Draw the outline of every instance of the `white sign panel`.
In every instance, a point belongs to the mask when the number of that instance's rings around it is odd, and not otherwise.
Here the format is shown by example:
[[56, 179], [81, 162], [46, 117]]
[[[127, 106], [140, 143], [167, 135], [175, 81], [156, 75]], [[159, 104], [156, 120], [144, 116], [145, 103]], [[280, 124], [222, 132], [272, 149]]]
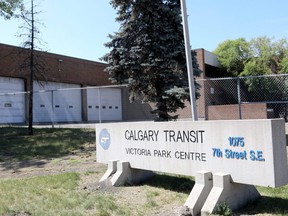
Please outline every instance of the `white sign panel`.
[[191, 176], [195, 176], [196, 172], [201, 171], [209, 171], [213, 173], [226, 173], [231, 175], [233, 182], [246, 184], [275, 187], [284, 185], [288, 183], [288, 175], [285, 130], [285, 122], [281, 119], [276, 119], [272, 120], [211, 121], [184, 122], [145, 122], [98, 124], [96, 126], [97, 162], [106, 163], [111, 160], [115, 160], [128, 161], [132, 168], [164, 172]]

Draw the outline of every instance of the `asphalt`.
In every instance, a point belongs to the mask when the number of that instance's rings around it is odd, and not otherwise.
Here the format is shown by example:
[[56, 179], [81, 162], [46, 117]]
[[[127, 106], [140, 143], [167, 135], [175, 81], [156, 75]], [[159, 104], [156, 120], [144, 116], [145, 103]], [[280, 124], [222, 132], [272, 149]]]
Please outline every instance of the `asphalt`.
[[95, 128], [96, 123], [80, 123], [78, 124], [53, 124], [55, 125], [49, 124], [33, 125], [33, 127], [38, 128]]

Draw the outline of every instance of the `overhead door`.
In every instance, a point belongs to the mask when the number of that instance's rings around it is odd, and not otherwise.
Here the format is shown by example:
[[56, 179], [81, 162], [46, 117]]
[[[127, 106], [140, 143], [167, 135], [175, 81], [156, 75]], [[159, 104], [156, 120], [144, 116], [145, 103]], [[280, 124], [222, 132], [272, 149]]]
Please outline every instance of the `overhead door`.
[[34, 122], [82, 122], [81, 96], [81, 92], [80, 85], [72, 84], [61, 83], [49, 82], [44, 85], [36, 82], [34, 84], [34, 101], [33, 114]]
[[115, 88], [88, 88], [87, 92], [88, 116], [88, 121], [93, 121], [106, 120], [110, 121], [117, 120], [122, 120], [122, 108], [121, 89]]
[[25, 94], [23, 94], [24, 90], [24, 82], [22, 79], [12, 78], [0, 77], [0, 123], [24, 123], [25, 121]]

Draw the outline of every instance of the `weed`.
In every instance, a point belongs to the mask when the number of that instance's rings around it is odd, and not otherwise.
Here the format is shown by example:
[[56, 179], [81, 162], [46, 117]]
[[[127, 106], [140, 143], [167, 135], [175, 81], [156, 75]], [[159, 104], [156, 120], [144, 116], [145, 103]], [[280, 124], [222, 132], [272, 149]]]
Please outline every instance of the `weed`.
[[55, 158], [57, 159], [54, 159], [50, 162], [53, 164], [58, 164], [63, 160], [59, 158]]
[[82, 163], [82, 161], [78, 159], [69, 159], [69, 163], [75, 164], [76, 163]]
[[149, 207], [157, 207], [158, 205], [156, 201], [155, 202], [155, 197], [159, 196], [159, 192], [157, 191], [148, 191], [146, 195], [147, 199], [147, 201], [146, 205]]
[[224, 216], [232, 216], [233, 214], [233, 213], [229, 206], [225, 203], [220, 203], [219, 205], [218, 203], [214, 211], [213, 210], [213, 214]]

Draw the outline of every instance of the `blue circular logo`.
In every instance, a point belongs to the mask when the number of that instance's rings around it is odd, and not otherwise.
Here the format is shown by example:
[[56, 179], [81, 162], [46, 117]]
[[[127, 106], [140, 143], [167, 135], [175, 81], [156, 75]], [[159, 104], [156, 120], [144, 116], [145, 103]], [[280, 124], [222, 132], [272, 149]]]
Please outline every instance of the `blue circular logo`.
[[107, 150], [109, 148], [110, 144], [110, 135], [108, 131], [106, 130], [108, 129], [102, 129], [99, 136], [99, 142], [101, 146], [104, 150]]

